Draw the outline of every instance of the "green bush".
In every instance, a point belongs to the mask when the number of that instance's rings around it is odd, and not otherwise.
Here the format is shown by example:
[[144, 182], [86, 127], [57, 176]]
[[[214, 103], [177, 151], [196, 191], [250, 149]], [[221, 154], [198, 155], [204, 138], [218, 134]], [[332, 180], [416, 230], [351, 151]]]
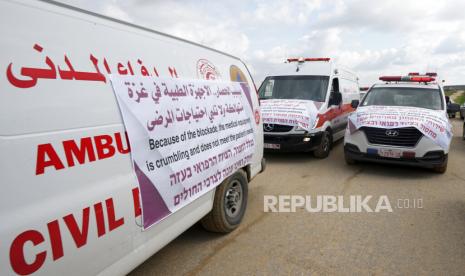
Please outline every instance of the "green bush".
[[465, 94], [463, 93], [460, 94], [462, 95], [457, 96], [454, 100], [455, 103], [462, 105], [465, 101]]

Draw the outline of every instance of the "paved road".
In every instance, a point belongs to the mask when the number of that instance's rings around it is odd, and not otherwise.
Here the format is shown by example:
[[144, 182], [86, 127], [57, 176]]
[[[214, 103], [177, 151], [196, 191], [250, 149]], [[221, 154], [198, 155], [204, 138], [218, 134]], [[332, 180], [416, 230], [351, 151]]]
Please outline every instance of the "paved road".
[[[132, 275], [215, 275], [274, 274], [362, 275], [465, 275], [465, 142], [459, 137], [462, 130], [461, 121], [454, 122], [454, 133], [448, 171], [443, 176], [422, 169], [366, 164], [347, 166], [343, 160], [342, 144], [338, 143], [328, 159], [318, 160], [307, 154], [267, 154], [268, 167], [266, 172], [255, 179], [250, 186], [248, 211], [242, 225], [234, 232], [225, 236], [206, 232], [198, 225], [194, 226], [135, 270]], [[369, 213], [309, 213], [301, 209], [294, 213], [263, 213], [263, 195], [313, 195], [371, 195], [375, 198], [386, 194], [393, 206], [393, 212]], [[398, 199], [423, 199], [422, 209], [396, 209]]]

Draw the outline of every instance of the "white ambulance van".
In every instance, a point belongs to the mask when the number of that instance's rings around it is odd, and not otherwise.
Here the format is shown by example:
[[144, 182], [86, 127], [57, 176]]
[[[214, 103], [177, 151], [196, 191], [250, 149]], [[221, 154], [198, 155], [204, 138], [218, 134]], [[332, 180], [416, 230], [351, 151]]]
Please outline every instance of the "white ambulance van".
[[[246, 209], [248, 182], [263, 170], [263, 136], [258, 99], [253, 81], [246, 66], [240, 59], [222, 52], [145, 28], [51, 1], [1, 0], [0, 5], [0, 73], [0, 175], [1, 179], [0, 208], [0, 275], [93, 275], [97, 274], [120, 275], [128, 273], [199, 220], [209, 231], [230, 232], [239, 225]], [[129, 143], [119, 108], [109, 79], [109, 75], [148, 76], [155, 78], [219, 80], [241, 82], [254, 115], [250, 117], [254, 129], [255, 150], [249, 164], [236, 170], [218, 186], [146, 230], [141, 227], [141, 199], [137, 180], [132, 164]]]
[[447, 170], [448, 156], [452, 135], [451, 125], [448, 120], [444, 93], [441, 85], [435, 82], [435, 73], [420, 75], [416, 73], [412, 73], [407, 76], [384, 76], [380, 77], [381, 82], [372, 86], [360, 103], [354, 101], [354, 106], [358, 109], [350, 115], [344, 142], [344, 151], [347, 164], [353, 164], [359, 161], [363, 161], [418, 166], [432, 169], [442, 174]]
[[328, 58], [289, 58], [279, 73], [266, 77], [259, 89], [264, 131], [264, 146], [266, 150], [275, 151], [298, 151], [313, 152], [315, 157], [324, 158], [328, 156], [333, 142], [339, 139], [343, 138], [348, 116], [353, 110], [350, 103], [354, 100], [358, 100], [360, 96], [359, 91], [358, 77], [354, 72], [333, 62]]

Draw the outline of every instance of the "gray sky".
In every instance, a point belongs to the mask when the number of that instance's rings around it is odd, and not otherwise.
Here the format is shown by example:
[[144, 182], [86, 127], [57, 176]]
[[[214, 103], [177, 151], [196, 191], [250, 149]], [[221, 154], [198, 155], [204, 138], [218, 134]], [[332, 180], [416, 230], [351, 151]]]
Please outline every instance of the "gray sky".
[[362, 85], [370, 85], [377, 80], [380, 75], [396, 75], [414, 72], [437, 71], [447, 84], [465, 84], [465, 4], [463, 0], [434, 1], [430, 0], [415, 1], [409, 0], [329, 0], [325, 1], [315, 0], [232, 0], [210, 1], [196, 0], [174, 1], [126, 0], [60, 0], [61, 2], [148, 27], [206, 45], [239, 56], [248, 64], [258, 86], [266, 75], [270, 74], [288, 57], [330, 57], [342, 64], [357, 71]]

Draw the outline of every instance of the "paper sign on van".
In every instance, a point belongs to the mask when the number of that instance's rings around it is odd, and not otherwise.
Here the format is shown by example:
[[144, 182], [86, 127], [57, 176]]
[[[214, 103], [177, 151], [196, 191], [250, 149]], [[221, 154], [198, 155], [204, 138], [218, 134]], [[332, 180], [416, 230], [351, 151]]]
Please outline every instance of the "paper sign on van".
[[276, 99], [270, 99], [266, 100], [261, 100], [261, 109], [263, 121], [264, 124], [276, 124], [292, 126], [297, 126], [309, 131], [313, 128], [318, 112], [315, 102], [307, 100]]
[[420, 108], [397, 106], [369, 106], [365, 107], [359, 107], [356, 112], [352, 113], [349, 117], [349, 123], [348, 128], [351, 133], [362, 127], [373, 127], [390, 129], [408, 127], [415, 127], [425, 136], [432, 140], [442, 148], [447, 149], [452, 139], [452, 127], [445, 113], [441, 111], [432, 110]]
[[129, 138], [133, 163], [140, 189], [143, 223], [145, 229], [156, 223], [214, 188], [238, 169], [250, 163], [255, 148], [253, 113], [240, 83], [211, 81], [112, 75], [111, 79]]

